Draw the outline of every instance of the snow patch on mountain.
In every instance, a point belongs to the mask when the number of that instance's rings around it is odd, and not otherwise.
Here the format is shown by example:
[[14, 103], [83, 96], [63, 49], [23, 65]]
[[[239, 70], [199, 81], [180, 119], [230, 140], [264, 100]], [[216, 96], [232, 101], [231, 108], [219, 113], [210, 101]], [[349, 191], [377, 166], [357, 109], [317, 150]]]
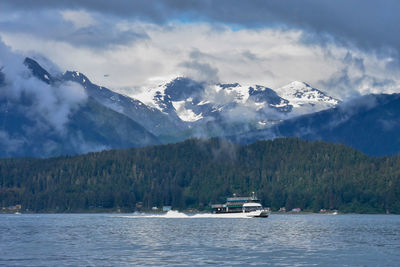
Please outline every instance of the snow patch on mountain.
[[331, 108], [335, 106], [339, 103], [339, 100], [329, 96], [323, 92], [317, 89], [312, 87], [306, 83], [297, 81], [296, 81], [275, 90], [279, 96], [289, 101], [289, 102], [297, 112], [303, 114], [320, 111], [326, 109]]
[[165, 84], [161, 85], [145, 88], [144, 87], [141, 91], [136, 93], [132, 95], [132, 97], [139, 100], [144, 103], [144, 104], [153, 108], [155, 108], [161, 111], [163, 111], [163, 107], [159, 105], [159, 100], [165, 96]]
[[186, 101], [184, 100], [180, 101], [172, 101], [172, 104], [175, 109], [178, 116], [182, 121], [190, 122], [194, 122], [199, 120], [203, 118], [202, 113], [198, 114], [194, 113], [192, 109], [186, 109], [185, 107]]
[[240, 103], [244, 103], [248, 100], [249, 96], [249, 86], [243, 86], [237, 83], [233, 83], [235, 84], [218, 84], [213, 88], [218, 92], [222, 90], [227, 95], [232, 97], [233, 98], [233, 102]]
[[245, 123], [252, 124], [256, 123], [258, 127], [267, 127], [280, 121], [300, 115], [319, 111], [333, 107], [337, 105], [339, 101], [312, 87], [305, 83], [296, 81], [275, 90], [265, 86], [259, 85], [244, 85], [237, 83], [225, 83], [211, 84], [204, 82], [198, 82], [185, 77], [179, 77], [159, 85], [143, 89], [132, 96], [147, 105], [157, 109], [164, 114], [174, 118], [188, 125], [194, 123], [197, 125], [211, 121], [224, 124], [234, 123]]

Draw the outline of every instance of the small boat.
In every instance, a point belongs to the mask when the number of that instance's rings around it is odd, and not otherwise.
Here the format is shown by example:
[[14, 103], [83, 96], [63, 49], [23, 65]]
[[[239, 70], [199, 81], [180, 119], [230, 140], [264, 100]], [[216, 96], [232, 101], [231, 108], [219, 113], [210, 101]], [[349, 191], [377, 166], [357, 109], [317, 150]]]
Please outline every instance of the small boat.
[[270, 208], [263, 208], [261, 204], [260, 205], [260, 200], [256, 198], [253, 193], [253, 197], [237, 197], [227, 198], [226, 204], [215, 204], [211, 205], [212, 211], [215, 214], [241, 214], [245, 217], [262, 217], [267, 218], [270, 214]]

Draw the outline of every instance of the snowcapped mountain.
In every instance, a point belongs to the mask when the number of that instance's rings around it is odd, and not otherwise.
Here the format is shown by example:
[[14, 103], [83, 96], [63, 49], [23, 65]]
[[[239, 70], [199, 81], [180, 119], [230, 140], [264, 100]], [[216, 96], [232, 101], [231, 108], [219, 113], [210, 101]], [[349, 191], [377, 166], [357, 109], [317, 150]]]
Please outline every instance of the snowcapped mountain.
[[[191, 137], [211, 137], [236, 135], [248, 132], [269, 129], [287, 120], [297, 116], [331, 108], [340, 102], [321, 91], [301, 82], [294, 82], [286, 86], [274, 90], [265, 86], [234, 83], [224, 83], [212, 84], [205, 82], [200, 82], [184, 77], [180, 77], [151, 88], [146, 88], [131, 97], [92, 83], [84, 74], [76, 71], [67, 71], [63, 74], [51, 74], [32, 59], [26, 57], [24, 64], [30, 70], [32, 78], [28, 77], [22, 89], [27, 92], [11, 102], [7, 94], [12, 95], [12, 89], [0, 68], [0, 88], [6, 88], [5, 98], [0, 96], [0, 118], [5, 124], [0, 130], [0, 148], [4, 146], [5, 155], [35, 155], [48, 156], [80, 153], [109, 148], [116, 148], [148, 145], [181, 141]], [[50, 106], [34, 102], [44, 96]], [[25, 146], [25, 150], [18, 151], [9, 143]], [[39, 127], [45, 123], [47, 127]]]
[[[231, 124], [246, 124], [246, 127], [264, 128], [275, 124], [280, 121], [296, 116], [331, 108], [337, 105], [339, 101], [329, 96], [323, 92], [302, 82], [294, 82], [276, 90], [260, 85], [242, 85], [238, 83], [210, 84], [195, 81], [188, 78], [180, 77], [155, 87], [146, 89], [140, 93], [133, 96], [146, 104], [155, 108], [175, 119], [179, 119], [187, 124], [190, 128], [203, 126], [210, 123], [224, 125]], [[235, 127], [235, 131], [239, 128]]]
[[128, 117], [137, 122], [138, 122], [150, 132], [155, 135], [168, 134], [176, 134], [177, 131], [187, 129], [183, 122], [174, 118], [153, 107], [149, 106], [138, 100], [115, 92], [107, 88], [93, 84], [84, 74], [76, 71], [66, 71], [62, 77], [63, 80], [68, 81], [73, 81], [81, 84], [89, 95], [105, 106]]
[[163, 142], [178, 141], [193, 136], [201, 136], [205, 137], [235, 134], [248, 131], [268, 128], [290, 118], [334, 107], [340, 102], [323, 92], [305, 83], [296, 81], [275, 90], [262, 85], [242, 85], [238, 83], [226, 83], [210, 84], [206, 82], [199, 82], [186, 77], [180, 77], [151, 88], [146, 88], [137, 94], [130, 97], [92, 83], [84, 74], [76, 71], [68, 71], [58, 77], [53, 77], [33, 60], [27, 58], [26, 60], [34, 75], [47, 84], [58, 82], [74, 81], [82, 85], [88, 95], [107, 108], [124, 115], [143, 126], [148, 131], [156, 136]]
[[319, 111], [330, 108], [335, 107], [340, 101], [334, 98], [329, 96], [323, 92], [317, 89], [312, 87], [306, 83], [297, 81], [293, 82], [280, 88], [276, 89], [278, 95], [287, 100], [293, 107], [293, 111], [298, 114], [306, 114]]

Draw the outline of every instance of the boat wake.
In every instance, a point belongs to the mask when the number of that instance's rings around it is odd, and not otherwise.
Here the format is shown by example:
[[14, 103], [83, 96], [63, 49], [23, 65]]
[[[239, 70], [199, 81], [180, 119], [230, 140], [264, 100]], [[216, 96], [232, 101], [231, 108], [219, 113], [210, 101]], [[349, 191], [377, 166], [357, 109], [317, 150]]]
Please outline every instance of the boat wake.
[[118, 217], [133, 218], [179, 218], [188, 219], [207, 218], [252, 218], [245, 215], [247, 214], [241, 213], [233, 213], [217, 214], [205, 213], [191, 214], [187, 214], [177, 211], [171, 210], [164, 214], [160, 214], [138, 213], [137, 212], [133, 213], [133, 215], [120, 216]]

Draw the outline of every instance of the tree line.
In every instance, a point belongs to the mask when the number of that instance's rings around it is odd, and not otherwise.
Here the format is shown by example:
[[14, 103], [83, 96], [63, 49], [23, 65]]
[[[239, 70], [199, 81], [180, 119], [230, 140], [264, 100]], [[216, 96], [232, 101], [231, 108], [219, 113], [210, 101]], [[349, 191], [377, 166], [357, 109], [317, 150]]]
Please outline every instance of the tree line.
[[299, 207], [304, 210], [315, 211], [322, 209], [336, 209], [343, 212], [376, 213], [400, 213], [400, 156], [376, 158], [370, 157], [346, 146], [317, 141], [312, 142], [293, 138], [282, 138], [268, 141], [261, 141], [245, 146], [236, 145], [221, 139], [213, 139], [205, 140], [191, 139], [181, 143], [133, 149], [113, 150], [71, 157], [61, 157], [45, 159], [24, 158], [0, 159], [0, 206], [5, 207], [21, 203], [22, 209], [34, 212], [69, 212], [97, 210], [101, 209], [131, 211], [141, 207], [148, 209], [155, 206], [169, 205], [177, 209], [189, 209], [208, 210], [211, 203], [222, 203], [231, 195], [247, 196], [254, 192], [262, 200], [262, 204], [274, 210], [284, 207], [288, 210]]

